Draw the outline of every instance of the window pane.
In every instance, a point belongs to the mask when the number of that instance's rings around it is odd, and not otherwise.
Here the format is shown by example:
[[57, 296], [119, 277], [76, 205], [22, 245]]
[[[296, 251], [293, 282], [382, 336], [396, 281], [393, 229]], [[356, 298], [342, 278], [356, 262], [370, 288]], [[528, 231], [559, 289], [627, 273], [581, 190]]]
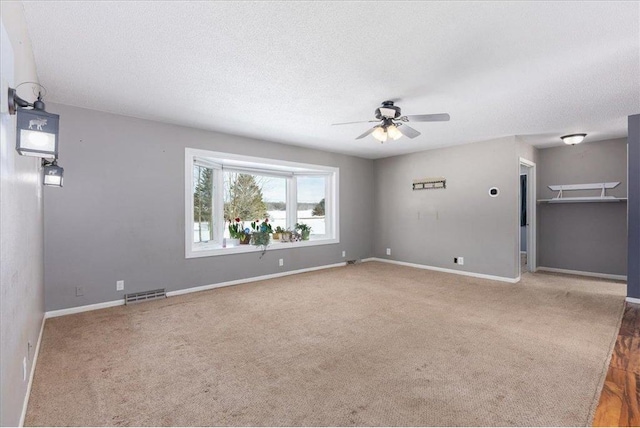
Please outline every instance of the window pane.
[[278, 226], [286, 230], [286, 179], [281, 177], [274, 177], [232, 172], [224, 172], [224, 213], [226, 222], [225, 226], [224, 237], [229, 238], [228, 220], [238, 218], [244, 223], [244, 227], [250, 227], [250, 223], [255, 220], [269, 219], [274, 229]]
[[194, 223], [194, 232], [193, 243], [204, 242], [213, 240], [213, 170], [202, 166], [194, 166], [193, 171], [193, 201]]
[[311, 227], [311, 235], [325, 235], [326, 231], [325, 206], [326, 184], [326, 176], [318, 175], [320, 176], [297, 176], [297, 223], [303, 223]]

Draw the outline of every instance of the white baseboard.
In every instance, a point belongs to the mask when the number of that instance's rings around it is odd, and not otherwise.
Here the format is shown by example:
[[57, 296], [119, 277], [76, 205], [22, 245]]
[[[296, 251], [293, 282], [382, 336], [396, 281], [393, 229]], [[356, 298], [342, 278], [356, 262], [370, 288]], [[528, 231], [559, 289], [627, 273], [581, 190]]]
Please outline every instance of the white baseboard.
[[363, 262], [375, 261], [399, 265], [417, 268], [442, 272], [466, 276], [485, 279], [493, 280], [510, 283], [516, 283], [520, 281], [520, 277], [514, 278], [503, 277], [491, 275], [477, 273], [458, 270], [437, 267], [393, 260], [374, 257], [373, 258], [363, 259]]
[[245, 283], [261, 281], [281, 277], [319, 270], [346, 266], [347, 262], [341, 262], [335, 264], [327, 265], [277, 273], [242, 279], [212, 284], [173, 291], [165, 293], [169, 297], [218, 288], [242, 284]]
[[640, 304], [640, 299], [638, 298], [626, 297], [626, 299], [625, 300], [630, 303], [636, 304]]
[[[195, 287], [168, 292], [165, 294], [169, 297], [217, 288], [259, 281], [308, 272], [325, 269], [346, 266], [346, 262], [301, 269], [254, 277]], [[64, 309], [45, 312], [45, 319], [67, 315], [89, 311], [124, 305], [125, 301], [123, 299], [112, 301]]]
[[45, 318], [52, 318], [67, 315], [84, 312], [118, 306], [124, 305], [125, 301], [122, 299], [120, 300], [112, 301], [70, 308], [58, 310], [48, 311], [45, 314]]
[[23, 427], [25, 421], [27, 409], [33, 382], [36, 365], [38, 359], [39, 353], [46, 317], [43, 317], [39, 334], [37, 342], [32, 359], [30, 374], [25, 397], [23, 403], [23, 407], [19, 423], [19, 427]]
[[537, 270], [550, 272], [555, 273], [567, 274], [574, 275], [592, 277], [600, 278], [605, 279], [625, 281], [627, 280], [627, 276], [623, 275], [608, 274], [602, 273], [598, 273], [582, 271], [571, 270], [555, 268], [545, 267], [538, 267]]
[[374, 257], [370, 257], [370, 258], [361, 259], [360, 262], [368, 262], [374, 261], [378, 260]]

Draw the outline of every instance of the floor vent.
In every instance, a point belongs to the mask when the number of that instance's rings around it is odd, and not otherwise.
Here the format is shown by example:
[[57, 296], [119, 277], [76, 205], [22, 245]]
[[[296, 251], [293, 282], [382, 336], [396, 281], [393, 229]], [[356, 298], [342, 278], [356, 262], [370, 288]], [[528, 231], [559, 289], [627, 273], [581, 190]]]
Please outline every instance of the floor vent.
[[348, 260], [347, 263], [349, 265], [353, 265], [357, 263], [357, 260]]
[[165, 289], [156, 289], [158, 290], [153, 290], [135, 293], [127, 294], [125, 296], [125, 304], [127, 305], [147, 301], [166, 298], [166, 294]]

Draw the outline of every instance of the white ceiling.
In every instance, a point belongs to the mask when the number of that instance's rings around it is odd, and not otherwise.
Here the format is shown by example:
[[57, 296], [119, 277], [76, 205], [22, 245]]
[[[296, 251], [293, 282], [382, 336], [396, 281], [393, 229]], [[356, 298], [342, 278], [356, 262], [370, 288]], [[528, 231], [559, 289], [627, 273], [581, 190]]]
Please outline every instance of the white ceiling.
[[[640, 3], [636, 2], [145, 2], [25, 2], [24, 7], [41, 83], [47, 87], [49, 101], [314, 148], [376, 158], [517, 134], [536, 146], [562, 144], [558, 136], [574, 132], [588, 132], [587, 141], [626, 136], [627, 115], [640, 113]], [[371, 137], [354, 140], [369, 127], [368, 123], [331, 127], [331, 123], [372, 119], [377, 106], [385, 99], [396, 99], [404, 114], [451, 113], [451, 122], [412, 124], [423, 135], [380, 144]]]

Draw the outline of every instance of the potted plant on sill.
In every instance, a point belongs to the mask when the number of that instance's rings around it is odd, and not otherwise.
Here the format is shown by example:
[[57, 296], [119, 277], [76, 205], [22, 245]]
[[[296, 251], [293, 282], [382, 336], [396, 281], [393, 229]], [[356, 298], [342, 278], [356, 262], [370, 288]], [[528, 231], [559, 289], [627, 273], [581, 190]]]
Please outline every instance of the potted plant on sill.
[[299, 232], [303, 241], [309, 240], [310, 234], [310, 233], [312, 229], [311, 227], [303, 223], [296, 223], [295, 228], [296, 232]]
[[240, 241], [240, 245], [246, 245], [250, 244], [252, 236], [251, 229], [247, 228], [245, 228], [240, 234], [240, 238], [239, 236]]
[[279, 226], [277, 226], [275, 230], [272, 234], [272, 239], [273, 237], [274, 241], [280, 241], [281, 237], [281, 236], [286, 230]]
[[236, 218], [234, 219], [229, 219], [229, 224], [228, 229], [230, 237], [229, 244], [233, 246], [239, 245], [242, 236], [244, 232], [240, 218]]
[[269, 223], [268, 217], [267, 219], [260, 223], [258, 219], [257, 221], [250, 223], [253, 231], [251, 234], [251, 240], [252, 244], [262, 248], [262, 252], [261, 257], [265, 254], [267, 247], [270, 244], [271, 234], [273, 231], [272, 227]]

